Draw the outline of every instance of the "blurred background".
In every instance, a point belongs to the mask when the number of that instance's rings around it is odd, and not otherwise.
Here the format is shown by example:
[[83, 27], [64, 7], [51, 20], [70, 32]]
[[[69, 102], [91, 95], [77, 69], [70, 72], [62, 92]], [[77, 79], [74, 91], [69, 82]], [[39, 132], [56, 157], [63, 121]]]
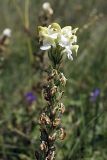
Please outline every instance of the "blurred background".
[[[63, 125], [65, 128], [67, 135], [65, 141], [57, 141], [57, 160], [107, 160], [107, 84], [107, 10], [107, 0], [52, 0], [48, 1], [52, 7], [50, 12], [45, 12], [43, 6], [44, 0], [1, 0], [0, 5], [0, 160], [34, 160], [35, 158], [34, 151], [38, 148], [39, 138], [38, 116], [45, 103], [42, 94], [42, 85], [45, 80], [46, 74], [44, 70], [49, 62], [48, 61], [47, 56], [40, 52], [38, 44], [38, 37], [36, 33], [36, 27], [39, 25], [47, 25], [52, 22], [56, 22], [63, 26], [71, 25], [73, 28], [78, 27], [79, 29], [77, 34], [78, 38], [79, 49], [77, 58], [74, 55], [74, 60], [70, 62], [67, 58], [62, 66], [62, 67], [68, 80], [63, 101], [66, 107], [66, 111], [63, 117]], [[3, 33], [6, 28], [11, 29], [11, 33]]]

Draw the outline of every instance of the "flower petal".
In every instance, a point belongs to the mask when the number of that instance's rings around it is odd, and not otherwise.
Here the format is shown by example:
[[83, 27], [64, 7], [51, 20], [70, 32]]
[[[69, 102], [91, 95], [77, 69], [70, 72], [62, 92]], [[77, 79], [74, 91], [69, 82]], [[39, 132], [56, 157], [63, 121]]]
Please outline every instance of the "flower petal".
[[72, 48], [73, 52], [74, 50], [76, 54], [77, 54], [79, 46], [80, 45], [73, 45]]
[[43, 45], [45, 46], [41, 46], [40, 49], [43, 50], [47, 50], [51, 48], [51, 45]]
[[52, 33], [54, 34], [50, 34], [49, 37], [53, 39], [57, 39], [57, 37], [58, 33]]
[[64, 47], [68, 45], [68, 40], [64, 35], [60, 35], [59, 38], [59, 45], [63, 47]]
[[72, 30], [72, 33], [75, 34], [77, 32], [78, 28], [76, 28]]
[[65, 26], [67, 27], [62, 28], [62, 34], [65, 34], [69, 36], [72, 34], [72, 30], [71, 32], [72, 28], [71, 26]]
[[73, 60], [73, 58], [72, 54], [67, 53], [69, 54], [67, 54], [68, 59]]
[[73, 60], [72, 54], [72, 50], [71, 52], [70, 48], [67, 47], [66, 50], [68, 59]]
[[52, 23], [51, 26], [50, 24], [48, 28], [53, 30], [54, 31], [60, 32], [61, 30], [61, 29], [60, 25], [56, 23]]

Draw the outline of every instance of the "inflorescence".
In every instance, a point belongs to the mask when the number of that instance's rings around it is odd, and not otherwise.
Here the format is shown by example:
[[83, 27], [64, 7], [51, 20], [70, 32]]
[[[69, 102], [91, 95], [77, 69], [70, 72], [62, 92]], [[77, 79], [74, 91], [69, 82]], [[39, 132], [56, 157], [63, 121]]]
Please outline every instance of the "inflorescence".
[[67, 79], [64, 75], [60, 70], [60, 65], [63, 59], [64, 52], [65, 53], [66, 53], [68, 58], [72, 60], [73, 60], [72, 54], [73, 52], [77, 53], [79, 46], [76, 44], [77, 40], [77, 36], [75, 35], [78, 28], [76, 28], [72, 30], [72, 26], [67, 26], [61, 29], [60, 25], [56, 23], [53, 23], [47, 27], [43, 27], [39, 26], [38, 28], [39, 32], [39, 39], [42, 44], [40, 48], [41, 50], [46, 51], [48, 52], [48, 56], [51, 61], [51, 68], [49, 65], [47, 80], [47, 81], [43, 88], [43, 96], [47, 103], [42, 112], [39, 118], [40, 130], [41, 134], [40, 139], [41, 142], [39, 151], [36, 151], [36, 159], [39, 160], [54, 160], [55, 158], [56, 152], [55, 141], [59, 139], [62, 140], [64, 139], [66, 135], [65, 130], [62, 126], [62, 122], [61, 118], [65, 110], [65, 106], [62, 102], [62, 98], [64, 93], [63, 88], [65, 87]]

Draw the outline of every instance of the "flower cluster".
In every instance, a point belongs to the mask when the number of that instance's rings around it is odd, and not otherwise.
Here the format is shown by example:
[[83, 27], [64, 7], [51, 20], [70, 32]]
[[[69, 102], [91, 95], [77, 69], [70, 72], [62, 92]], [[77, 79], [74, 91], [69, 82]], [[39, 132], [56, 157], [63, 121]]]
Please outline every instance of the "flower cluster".
[[51, 67], [49, 65], [49, 70], [47, 70], [48, 75], [46, 84], [44, 84], [43, 94], [44, 98], [47, 102], [39, 118], [40, 130], [41, 134], [40, 139], [41, 142], [39, 151], [36, 151], [36, 159], [39, 160], [54, 160], [55, 158], [55, 152], [56, 150], [55, 143], [58, 139], [62, 140], [66, 137], [66, 133], [63, 127], [62, 128], [62, 123], [61, 118], [65, 110], [65, 106], [62, 102], [63, 93], [64, 95], [63, 87], [65, 87], [67, 80], [63, 73], [61, 72], [60, 71], [60, 63], [61, 65], [63, 55], [67, 54], [67, 57], [72, 60], [73, 60], [72, 54], [73, 52], [77, 53], [79, 46], [75, 43], [77, 43], [77, 38], [76, 33], [78, 29], [79, 28], [72, 29], [72, 27], [71, 26], [67, 26], [63, 28], [61, 28], [59, 24], [55, 23], [53, 23], [47, 27], [38, 26], [39, 35], [39, 39], [42, 44], [39, 48], [44, 51], [48, 51], [48, 56], [52, 64]]
[[72, 54], [74, 50], [75, 53], [77, 53], [79, 46], [75, 43], [77, 43], [77, 36], [75, 35], [78, 29], [79, 28], [72, 29], [72, 27], [71, 26], [67, 26], [63, 28], [61, 28], [59, 24], [55, 23], [53, 23], [47, 27], [45, 27], [39, 26], [38, 29], [39, 33], [40, 41], [42, 41], [43, 45], [39, 48], [42, 50], [59, 49], [60, 49], [61, 54], [66, 53], [69, 59], [73, 60]]

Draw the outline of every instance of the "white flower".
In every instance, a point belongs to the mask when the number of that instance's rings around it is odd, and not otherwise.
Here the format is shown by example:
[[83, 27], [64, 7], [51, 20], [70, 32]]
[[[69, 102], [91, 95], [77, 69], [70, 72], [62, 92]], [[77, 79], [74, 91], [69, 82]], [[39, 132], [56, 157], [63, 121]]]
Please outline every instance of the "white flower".
[[4, 29], [3, 34], [3, 35], [7, 37], [11, 37], [11, 29], [8, 28]]
[[67, 53], [67, 55], [68, 59], [73, 60], [72, 54], [72, 50], [75, 50], [77, 54], [78, 47], [77, 46], [79, 45], [76, 45], [76, 49], [74, 46], [74, 43], [78, 42], [77, 41], [77, 37], [78, 36], [74, 35], [78, 29], [79, 28], [77, 28], [73, 30], [72, 31], [72, 27], [71, 26], [67, 26], [63, 28], [62, 27], [61, 34], [59, 37], [59, 45], [65, 49], [61, 52], [63, 52]]
[[48, 12], [51, 16], [53, 13], [53, 8], [52, 10], [51, 6], [49, 2], [44, 2], [46, 3], [43, 3], [42, 7], [44, 11]]
[[55, 39], [56, 40], [58, 36], [58, 34], [61, 30], [60, 26], [58, 24], [54, 23], [53, 24], [48, 26], [49, 27], [39, 27], [39, 34], [40, 38], [43, 42], [43, 46], [40, 47], [41, 50], [47, 50], [51, 48], [51, 46], [56, 47]]

